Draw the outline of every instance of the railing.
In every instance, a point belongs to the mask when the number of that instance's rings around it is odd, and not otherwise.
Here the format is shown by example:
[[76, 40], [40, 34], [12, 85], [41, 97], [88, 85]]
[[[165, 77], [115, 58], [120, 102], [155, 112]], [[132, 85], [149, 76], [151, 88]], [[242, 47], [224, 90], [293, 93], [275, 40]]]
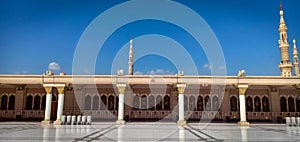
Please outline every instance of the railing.
[[171, 115], [171, 111], [167, 110], [146, 110], [148, 111], [142, 110], [131, 110], [133, 111], [128, 111], [124, 114], [126, 115], [130, 118], [128, 119], [160, 119], [158, 120], [165, 119], [171, 119], [174, 117]]
[[15, 119], [15, 111], [13, 110], [1, 110], [0, 113], [0, 118], [5, 119]]
[[[178, 115], [175, 111], [173, 114], [171, 110], [126, 110], [124, 113], [125, 120], [142, 120], [157, 119], [155, 120], [169, 119], [178, 120]], [[206, 120], [206, 119], [210, 120], [214, 120], [233, 121], [239, 121], [240, 117], [238, 111], [225, 112], [207, 111], [206, 112], [202, 111], [185, 111], [185, 116], [186, 120], [199, 120], [201, 119]], [[276, 122], [281, 123], [285, 121], [285, 117], [300, 117], [300, 112], [246, 112], [247, 120], [249, 121]], [[35, 120], [44, 118], [44, 110], [0, 110], [0, 119], [15, 119], [17, 120], [22, 119], [26, 119]], [[109, 120], [113, 119], [117, 119], [118, 111], [116, 110], [81, 110], [83, 111], [75, 110], [77, 111], [71, 110], [64, 110], [63, 115], [91, 115], [93, 119], [105, 119]]]
[[116, 110], [83, 110], [82, 113], [84, 115], [91, 115], [93, 119], [116, 119], [118, 114]]
[[44, 118], [44, 110], [18, 110], [20, 111], [14, 110], [0, 110], [0, 118], [3, 119], [18, 119], [16, 120], [23, 119], [31, 119], [33, 120], [40, 119]]

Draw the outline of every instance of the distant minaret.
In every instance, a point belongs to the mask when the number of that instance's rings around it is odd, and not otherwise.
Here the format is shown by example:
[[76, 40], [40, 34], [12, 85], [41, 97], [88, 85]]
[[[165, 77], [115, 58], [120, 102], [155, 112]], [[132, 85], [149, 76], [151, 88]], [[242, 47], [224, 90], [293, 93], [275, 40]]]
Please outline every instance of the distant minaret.
[[280, 37], [279, 42], [279, 46], [281, 54], [281, 61], [279, 65], [280, 71], [281, 69], [281, 76], [285, 77], [289, 77], [292, 76], [292, 68], [293, 66], [291, 62], [290, 63], [289, 52], [289, 45], [287, 37], [287, 31], [288, 29], [285, 23], [284, 18], [284, 14], [282, 6], [282, 3], [280, 3], [280, 20], [279, 31]]
[[129, 55], [129, 59], [128, 66], [129, 64], [128, 69], [128, 75], [133, 75], [133, 54], [134, 56], [132, 44], [132, 39], [130, 39], [130, 44]]
[[299, 71], [299, 66], [298, 53], [296, 45], [296, 40], [295, 39], [293, 40], [294, 46], [293, 51], [293, 55], [294, 61], [293, 59], [294, 63], [294, 72], [295, 76], [300, 76]]

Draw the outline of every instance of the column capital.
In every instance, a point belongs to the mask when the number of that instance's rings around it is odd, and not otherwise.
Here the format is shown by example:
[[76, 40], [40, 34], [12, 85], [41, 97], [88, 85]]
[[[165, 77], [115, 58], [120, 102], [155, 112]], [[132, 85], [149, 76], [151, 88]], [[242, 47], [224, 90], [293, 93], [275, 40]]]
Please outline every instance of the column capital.
[[245, 95], [245, 93], [248, 87], [248, 85], [244, 85], [246, 84], [242, 85], [238, 85], [239, 95]]
[[46, 93], [47, 94], [52, 94], [52, 86], [44, 86]]
[[125, 94], [126, 84], [116, 84], [116, 85], [118, 89], [119, 94], [124, 94], [124, 92]]
[[185, 90], [186, 86], [186, 84], [177, 84], [178, 95], [179, 94], [183, 94]]
[[58, 91], [59, 94], [64, 94], [64, 91], [65, 87], [56, 87]]

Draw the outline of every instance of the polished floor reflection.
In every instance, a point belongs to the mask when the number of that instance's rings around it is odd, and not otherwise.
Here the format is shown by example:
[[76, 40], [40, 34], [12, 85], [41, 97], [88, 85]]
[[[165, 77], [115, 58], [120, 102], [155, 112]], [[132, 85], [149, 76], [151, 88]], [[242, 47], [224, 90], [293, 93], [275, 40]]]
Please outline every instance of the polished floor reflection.
[[0, 141], [45, 141], [43, 142], [52, 141], [76, 141], [80, 142], [85, 141], [300, 141], [300, 127], [291, 127], [279, 124], [252, 124], [251, 127], [240, 127], [235, 124], [215, 123], [209, 124], [189, 123], [185, 128], [177, 126], [177, 123], [165, 122], [144, 122], [126, 123], [126, 125], [115, 125], [115, 123], [105, 122], [93, 123], [93, 125], [63, 125], [59, 126], [51, 125], [42, 126], [37, 122], [0, 122]]

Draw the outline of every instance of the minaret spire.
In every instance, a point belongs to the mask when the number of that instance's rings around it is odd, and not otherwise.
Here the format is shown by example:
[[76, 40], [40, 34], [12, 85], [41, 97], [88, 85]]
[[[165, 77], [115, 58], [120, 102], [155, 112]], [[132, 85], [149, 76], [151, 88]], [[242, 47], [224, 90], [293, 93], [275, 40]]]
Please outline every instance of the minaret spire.
[[282, 6], [282, 3], [280, 3], [280, 20], [279, 29], [278, 29], [280, 37], [279, 38], [279, 45], [281, 56], [281, 61], [279, 65], [279, 67], [281, 71], [281, 76], [285, 77], [289, 77], [292, 76], [292, 68], [293, 66], [291, 62], [290, 63], [289, 52], [289, 45], [288, 41], [287, 32], [288, 29], [285, 22], [284, 18], [284, 14]]
[[294, 44], [293, 53], [293, 57], [294, 61], [293, 59], [294, 63], [293, 62], [294, 65], [294, 72], [295, 76], [300, 76], [299, 70], [299, 66], [298, 53], [296, 45], [296, 39], [294, 38], [293, 42]]
[[130, 38], [130, 42], [129, 55], [129, 59], [128, 66], [129, 64], [128, 69], [128, 75], [133, 75], [133, 55], [134, 55], [132, 43], [133, 42], [132, 38]]

